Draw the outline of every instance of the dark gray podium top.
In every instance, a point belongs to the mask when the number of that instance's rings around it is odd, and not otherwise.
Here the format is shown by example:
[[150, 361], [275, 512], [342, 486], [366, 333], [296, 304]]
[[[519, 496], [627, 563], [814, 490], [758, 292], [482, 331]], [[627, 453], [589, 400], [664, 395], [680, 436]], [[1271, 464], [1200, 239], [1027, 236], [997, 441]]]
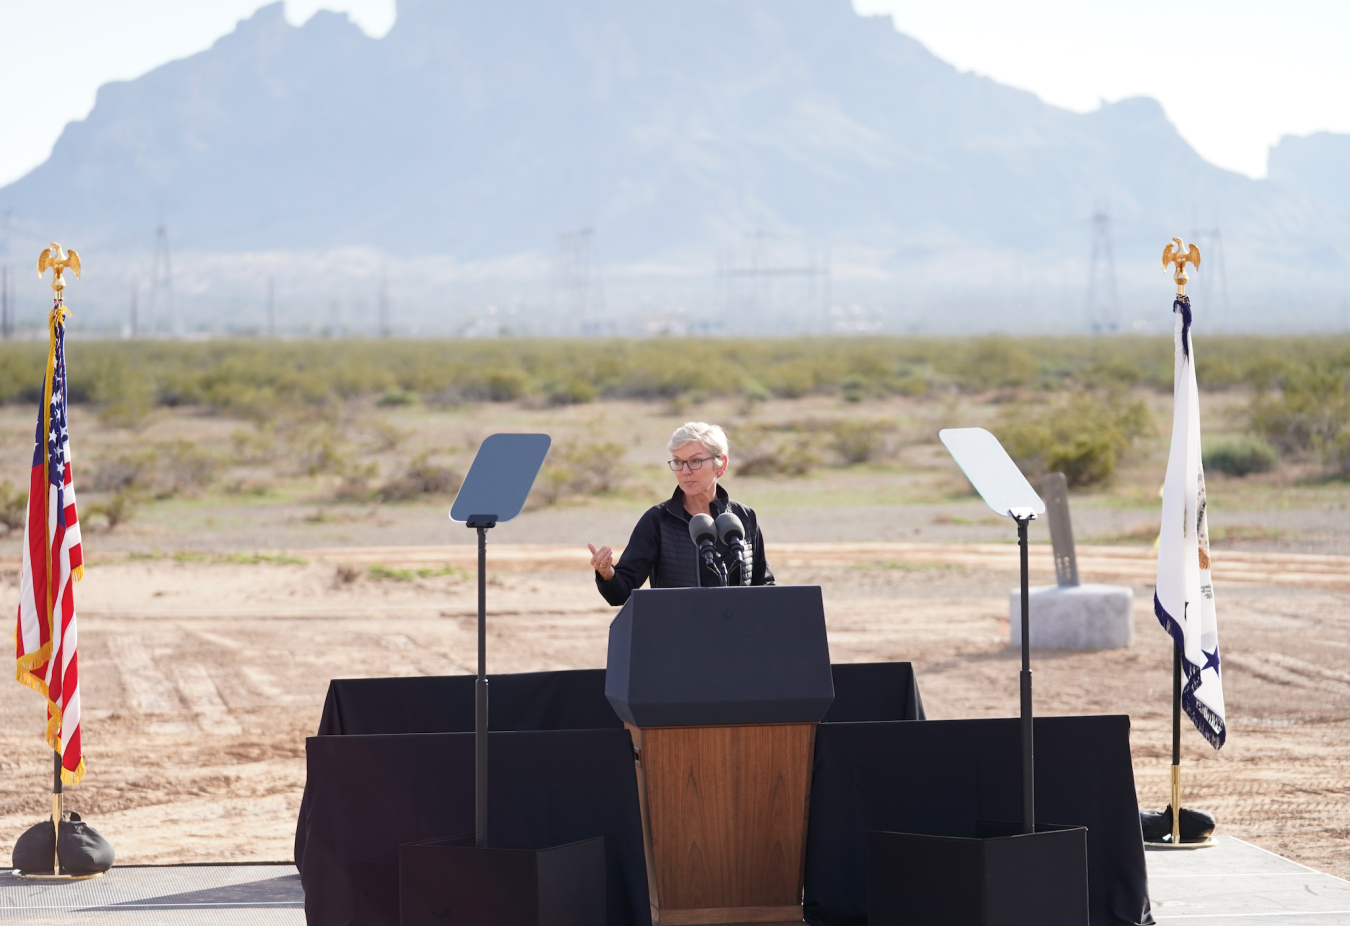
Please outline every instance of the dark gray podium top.
[[636, 589], [610, 626], [605, 694], [621, 719], [638, 727], [726, 725], [818, 722], [833, 702], [834, 694], [820, 587], [814, 585], [715, 588]]

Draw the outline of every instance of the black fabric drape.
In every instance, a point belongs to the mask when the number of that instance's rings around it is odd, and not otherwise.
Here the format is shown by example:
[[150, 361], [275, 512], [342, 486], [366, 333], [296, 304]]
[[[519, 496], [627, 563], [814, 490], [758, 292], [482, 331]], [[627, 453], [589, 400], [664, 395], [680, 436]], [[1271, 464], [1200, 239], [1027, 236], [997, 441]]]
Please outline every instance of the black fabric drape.
[[[459, 676], [344, 679], [331, 680], [318, 735], [348, 735], [396, 733], [462, 732], [474, 730], [474, 675]], [[605, 669], [489, 675], [489, 729], [506, 731], [623, 728], [604, 695]]]
[[[398, 847], [401, 843], [474, 832], [474, 738], [472, 733], [429, 734], [316, 736], [307, 740], [309, 812], [302, 819], [305, 850], [299, 865], [305, 896], [307, 922], [315, 926], [398, 926]], [[491, 733], [489, 844], [499, 847], [540, 848], [605, 835], [609, 926], [648, 926], [650, 921], [641, 828], [631, 739], [625, 729]]]
[[831, 668], [836, 698], [821, 722], [828, 723], [911, 720], [924, 720], [926, 716], [912, 664], [908, 662], [833, 664]]
[[[867, 910], [867, 831], [878, 830], [959, 836], [975, 834], [975, 820], [1020, 822], [1020, 740], [1018, 719], [823, 724], [818, 728], [809, 815], [805, 894], [809, 921], [820, 926], [863, 926]], [[1035, 721], [1037, 819], [1041, 822], [1088, 827], [1090, 922], [1095, 926], [1150, 924], [1147, 878], [1129, 746], [1129, 720], [1127, 716], [1041, 717]]]
[[[474, 676], [337, 679], [331, 681], [317, 735], [344, 735], [471, 731], [474, 726]], [[603, 668], [489, 676], [491, 730], [605, 729], [623, 727], [605, 697]], [[836, 696], [824, 722], [845, 722], [924, 719], [923, 705], [911, 663], [906, 662], [838, 664], [831, 666]]]
[[[306, 890], [308, 922], [314, 926], [397, 922], [397, 846], [402, 842], [468, 833], [473, 825], [473, 676], [335, 681], [331, 684], [319, 736], [307, 739], [308, 779], [297, 826], [295, 855]], [[806, 897], [813, 922], [832, 926], [866, 922], [866, 832], [873, 829], [950, 834], [973, 833], [974, 820], [1020, 820], [1019, 736], [1017, 719], [896, 723], [925, 716], [914, 673], [909, 663], [833, 665], [836, 699], [817, 733], [808, 835]], [[520, 731], [492, 733], [492, 842], [537, 847], [606, 834], [611, 924], [648, 924], [646, 884], [631, 743], [603, 696], [604, 670], [492, 676], [492, 728]], [[1125, 716], [1037, 719], [1037, 817], [1044, 822], [1088, 826], [1092, 925], [1152, 923]]]

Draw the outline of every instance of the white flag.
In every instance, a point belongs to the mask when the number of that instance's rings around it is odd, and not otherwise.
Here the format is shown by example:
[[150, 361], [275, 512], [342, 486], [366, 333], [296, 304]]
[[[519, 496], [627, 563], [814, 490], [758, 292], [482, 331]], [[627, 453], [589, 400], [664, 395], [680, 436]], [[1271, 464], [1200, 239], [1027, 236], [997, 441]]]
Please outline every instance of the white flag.
[[1217, 750], [1225, 743], [1226, 729], [1215, 605], [1211, 575], [1204, 476], [1202, 463], [1198, 395], [1191, 338], [1191, 310], [1188, 296], [1178, 296], [1174, 303], [1175, 327], [1174, 422], [1162, 504], [1162, 516], [1154, 608], [1160, 623], [1181, 646], [1183, 674], [1182, 707], [1208, 742]]

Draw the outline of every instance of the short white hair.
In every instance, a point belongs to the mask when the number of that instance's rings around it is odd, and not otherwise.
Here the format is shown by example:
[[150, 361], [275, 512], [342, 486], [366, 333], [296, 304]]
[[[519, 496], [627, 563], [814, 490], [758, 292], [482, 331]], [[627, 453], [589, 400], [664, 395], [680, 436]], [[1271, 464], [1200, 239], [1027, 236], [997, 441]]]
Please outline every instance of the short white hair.
[[728, 441], [724, 431], [720, 426], [698, 421], [691, 421], [674, 430], [667, 448], [672, 451], [690, 442], [699, 442], [708, 453], [720, 458], [727, 458], [729, 449]]

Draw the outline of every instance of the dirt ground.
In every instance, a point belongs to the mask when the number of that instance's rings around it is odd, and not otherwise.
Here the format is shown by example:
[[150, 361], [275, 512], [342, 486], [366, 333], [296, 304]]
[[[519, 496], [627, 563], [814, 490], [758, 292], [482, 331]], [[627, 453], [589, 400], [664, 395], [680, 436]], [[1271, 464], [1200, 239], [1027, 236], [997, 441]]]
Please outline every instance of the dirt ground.
[[[335, 677], [469, 673], [473, 670], [475, 594], [469, 547], [312, 550], [261, 558], [231, 554], [97, 559], [78, 588], [87, 778], [68, 790], [68, 803], [112, 839], [121, 862], [288, 860], [305, 773], [304, 738], [315, 731], [328, 681]], [[1187, 804], [1213, 809], [1226, 832], [1344, 878], [1350, 875], [1350, 598], [1350, 557], [1218, 553], [1216, 579], [1230, 733], [1228, 745], [1217, 754], [1188, 726], [1184, 735], [1183, 789]], [[834, 661], [913, 660], [930, 718], [1010, 716], [1017, 712], [1017, 654], [1007, 646], [1007, 593], [1015, 582], [1016, 548], [1007, 544], [871, 543], [770, 543], [767, 552], [781, 582], [822, 585]], [[1151, 615], [1150, 559], [1146, 546], [1080, 549], [1083, 580], [1126, 582], [1134, 587], [1136, 638], [1131, 648], [1097, 653], [1042, 652], [1033, 660], [1038, 713], [1126, 713], [1131, 716], [1135, 773], [1141, 805], [1161, 807], [1168, 797], [1171, 644]], [[603, 666], [610, 609], [597, 595], [585, 565], [584, 548], [505, 544], [492, 547], [489, 661], [493, 672], [510, 672]], [[0, 687], [0, 848], [4, 859], [18, 834], [49, 811], [50, 753], [41, 741], [41, 698], [12, 682]], [[16, 597], [17, 563], [0, 563], [0, 600]], [[1049, 551], [1038, 545], [1033, 560], [1035, 582], [1052, 581]]]

